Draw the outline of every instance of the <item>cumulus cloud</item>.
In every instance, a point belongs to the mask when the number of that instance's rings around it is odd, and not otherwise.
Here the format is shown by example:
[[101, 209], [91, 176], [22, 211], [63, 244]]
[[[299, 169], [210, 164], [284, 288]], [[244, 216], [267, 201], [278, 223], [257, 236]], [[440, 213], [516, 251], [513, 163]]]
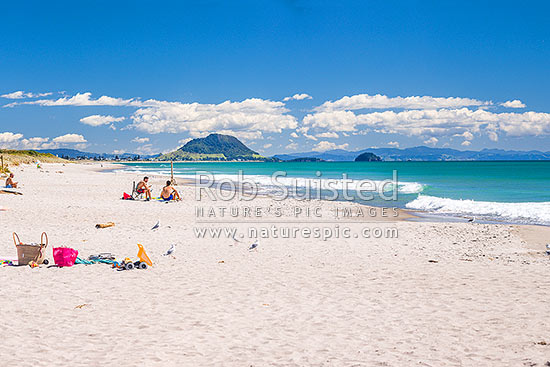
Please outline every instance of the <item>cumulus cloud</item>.
[[322, 132], [324, 133], [319, 133], [315, 135], [316, 137], [321, 138], [339, 138], [339, 135], [337, 133], [333, 132]]
[[470, 146], [471, 144], [471, 142], [467, 140], [464, 141], [460, 144], [463, 146]]
[[61, 136], [55, 137], [57, 138], [52, 139], [52, 142], [57, 143], [86, 143], [87, 141], [82, 135], [69, 133], [71, 134], [66, 134]]
[[348, 143], [337, 145], [336, 143], [332, 142], [325, 141], [321, 141], [313, 147], [313, 150], [316, 151], [321, 152], [329, 150], [340, 149], [347, 149], [349, 145]]
[[141, 144], [148, 142], [149, 142], [150, 139], [146, 137], [136, 137], [131, 141], [133, 142]]
[[431, 146], [435, 146], [438, 142], [439, 141], [436, 137], [432, 137], [424, 141], [424, 144], [431, 145]]
[[293, 132], [289, 135], [294, 138], [298, 138], [300, 136], [295, 132]]
[[285, 97], [282, 101], [297, 100], [311, 99], [313, 98], [309, 95], [305, 93], [300, 93], [302, 94], [296, 94], [292, 96]]
[[357, 94], [359, 95], [347, 96], [335, 101], [328, 101], [315, 108], [315, 111], [321, 112], [324, 111], [337, 111], [367, 109], [428, 109], [451, 108], [456, 108], [472, 106], [488, 106], [493, 103], [489, 101], [482, 101], [470, 98], [450, 97], [446, 98], [429, 96], [391, 97], [385, 95], [381, 95]]
[[6, 146], [17, 141], [23, 137], [23, 135], [18, 133], [6, 132], [2, 132], [4, 133], [0, 133], [0, 144], [6, 144]]
[[387, 143], [387, 145], [397, 148], [399, 148], [400, 144], [399, 142], [395, 141], [391, 141]]
[[293, 142], [289, 144], [285, 147], [285, 149], [290, 150], [296, 150], [298, 148], [298, 144], [294, 142]]
[[193, 139], [189, 138], [183, 138], [185, 139], [180, 139], [178, 142], [178, 144], [184, 145]]
[[272, 146], [272, 144], [270, 143], [263, 145], [263, 148], [266, 149], [273, 147]]
[[525, 108], [526, 106], [524, 103], [519, 100], [511, 100], [500, 104], [501, 106], [509, 108]]
[[218, 104], [183, 103], [177, 102], [157, 102], [147, 107], [138, 109], [132, 116], [133, 121], [132, 128], [152, 134], [165, 133], [182, 133], [187, 132], [194, 137], [204, 135], [208, 133], [225, 131], [244, 138], [259, 138], [264, 132], [281, 133], [283, 129], [296, 129], [297, 121], [295, 117], [287, 114], [288, 110], [284, 107], [284, 103], [280, 102], [252, 98], [239, 102], [228, 101]]
[[77, 93], [76, 95], [63, 97], [56, 99], [45, 99], [33, 101], [17, 102], [4, 106], [7, 107], [11, 107], [17, 105], [29, 105], [52, 106], [136, 106], [140, 106], [145, 103], [133, 98], [129, 99], [115, 98], [107, 96], [102, 96], [97, 99], [93, 99], [90, 92], [86, 92], [84, 93]]
[[70, 134], [63, 135], [51, 140], [47, 137], [38, 137], [24, 138], [23, 134], [7, 132], [0, 133], [0, 148], [9, 149], [54, 149], [66, 144], [78, 143], [74, 146], [77, 148], [84, 148], [86, 141], [82, 135]]
[[118, 122], [122, 121], [126, 118], [124, 117], [116, 117], [108, 115], [104, 116], [105, 115], [90, 115], [92, 116], [85, 117], [81, 119], [80, 120], [81, 123], [92, 126], [96, 127], [98, 126], [110, 124], [114, 122]]
[[381, 133], [396, 133], [411, 136], [450, 136], [461, 134], [467, 139], [470, 135], [465, 132], [474, 133], [484, 132], [492, 139], [498, 138], [496, 132], [502, 132], [510, 136], [518, 136], [550, 134], [550, 114], [534, 112], [514, 113], [495, 113], [481, 109], [473, 110], [466, 108], [456, 109], [426, 110], [388, 111], [357, 114], [351, 111], [329, 111], [310, 114], [304, 117], [304, 124], [319, 130], [353, 132], [360, 128], [364, 131], [369, 129]]
[[52, 94], [51, 92], [43, 93], [35, 93], [20, 91], [16, 91], [14, 92], [1, 95], [0, 96], [0, 97], [8, 99], [19, 99], [32, 98], [36, 98], [48, 96]]

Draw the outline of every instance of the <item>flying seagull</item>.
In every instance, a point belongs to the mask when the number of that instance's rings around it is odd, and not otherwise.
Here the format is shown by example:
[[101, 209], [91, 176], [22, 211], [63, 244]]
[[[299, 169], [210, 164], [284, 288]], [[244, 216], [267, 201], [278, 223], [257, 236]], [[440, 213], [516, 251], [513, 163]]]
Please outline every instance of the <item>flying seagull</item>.
[[472, 223], [475, 222], [476, 218], [474, 215], [473, 217], [468, 219], [468, 222]]
[[153, 226], [151, 230], [154, 230], [159, 228], [160, 226], [160, 221], [161, 220], [157, 221], [157, 223]]
[[176, 245], [174, 244], [172, 244], [165, 254], [162, 255], [165, 256], [171, 255], [175, 252], [176, 248]]
[[259, 242], [257, 241], [251, 245], [248, 250], [250, 251], [255, 249], [259, 246]]

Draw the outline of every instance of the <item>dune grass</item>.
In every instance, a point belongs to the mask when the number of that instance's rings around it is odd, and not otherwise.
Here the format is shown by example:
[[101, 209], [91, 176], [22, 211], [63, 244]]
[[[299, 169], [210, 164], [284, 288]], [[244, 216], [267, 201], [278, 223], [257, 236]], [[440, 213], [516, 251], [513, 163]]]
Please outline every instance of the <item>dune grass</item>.
[[41, 153], [31, 150], [16, 150], [0, 149], [0, 156], [3, 157], [4, 166], [3, 169], [0, 165], [0, 173], [6, 173], [10, 172], [9, 167], [13, 167], [22, 164], [30, 164], [35, 163], [38, 161], [45, 163], [53, 163], [68, 162], [68, 161], [57, 157], [51, 154], [45, 153]]

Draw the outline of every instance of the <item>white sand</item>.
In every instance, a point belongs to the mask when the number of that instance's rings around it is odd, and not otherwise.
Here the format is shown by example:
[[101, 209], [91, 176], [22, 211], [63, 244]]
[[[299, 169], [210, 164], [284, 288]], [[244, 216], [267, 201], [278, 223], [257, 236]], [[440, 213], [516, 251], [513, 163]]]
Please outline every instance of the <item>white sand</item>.
[[[349, 224], [355, 231], [366, 225], [399, 228], [399, 239], [262, 239], [257, 251], [246, 250], [253, 240], [195, 239], [194, 206], [207, 204], [194, 202], [193, 188], [179, 186], [185, 199], [182, 203], [132, 202], [119, 200], [123, 191], [131, 191], [131, 182], [139, 178], [125, 173], [97, 173], [98, 165], [45, 165], [42, 171], [30, 166], [14, 172], [23, 186], [24, 196], [0, 195], [0, 224], [0, 257], [16, 255], [10, 233], [16, 231], [23, 241], [38, 241], [43, 230], [50, 236], [48, 256], [51, 260], [51, 245], [76, 247], [84, 258], [93, 253], [109, 251], [121, 257], [137, 255], [137, 243], [143, 243], [155, 265], [150, 269], [118, 272], [103, 264], [65, 268], [0, 267], [2, 334], [0, 350], [2, 365], [50, 365], [267, 366], [543, 366], [550, 358], [550, 257], [543, 254], [544, 236], [550, 243], [549, 228], [537, 228], [538, 236], [525, 236], [530, 227], [457, 223], [357, 223]], [[280, 204], [263, 197], [245, 205], [264, 206], [318, 205], [290, 201]], [[173, 243], [177, 243], [176, 258], [160, 256]], [[109, 221], [117, 223], [113, 228], [97, 230], [94, 224]], [[163, 179], [158, 177], [153, 179], [157, 195]], [[339, 203], [322, 203], [324, 213]], [[160, 219], [160, 230], [150, 229]], [[309, 226], [292, 220], [294, 226]], [[245, 230], [249, 225], [241, 224], [236, 227]]]

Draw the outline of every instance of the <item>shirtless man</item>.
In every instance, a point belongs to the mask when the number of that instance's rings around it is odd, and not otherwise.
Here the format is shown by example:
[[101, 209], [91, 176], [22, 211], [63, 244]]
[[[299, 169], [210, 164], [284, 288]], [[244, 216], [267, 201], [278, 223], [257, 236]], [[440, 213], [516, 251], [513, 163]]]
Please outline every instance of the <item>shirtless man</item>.
[[5, 184], [6, 188], [17, 188], [17, 186], [18, 182], [15, 182], [13, 181], [14, 175], [13, 173], [10, 173], [9, 177], [7, 179]]
[[177, 201], [181, 200], [181, 199], [178, 192], [171, 186], [171, 181], [167, 181], [165, 187], [163, 187], [161, 194], [161, 198], [165, 201], [177, 200]]
[[144, 179], [138, 183], [138, 184], [136, 188], [136, 192], [140, 194], [145, 194], [146, 201], [149, 201], [151, 198], [151, 193], [149, 187], [147, 184], [149, 178], [148, 177], [144, 177]]

